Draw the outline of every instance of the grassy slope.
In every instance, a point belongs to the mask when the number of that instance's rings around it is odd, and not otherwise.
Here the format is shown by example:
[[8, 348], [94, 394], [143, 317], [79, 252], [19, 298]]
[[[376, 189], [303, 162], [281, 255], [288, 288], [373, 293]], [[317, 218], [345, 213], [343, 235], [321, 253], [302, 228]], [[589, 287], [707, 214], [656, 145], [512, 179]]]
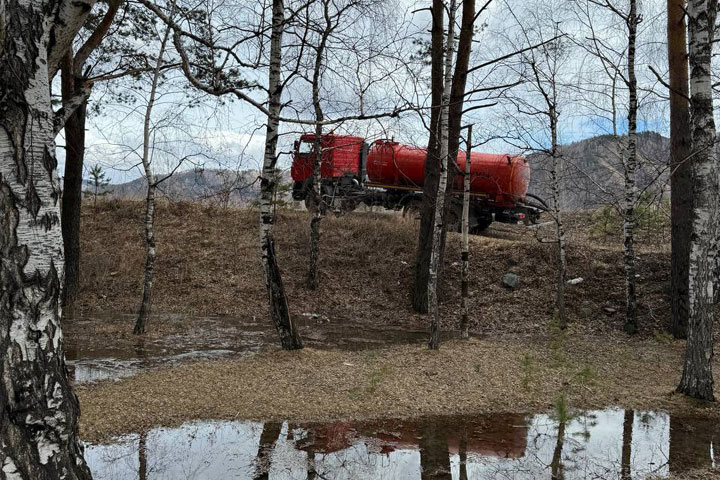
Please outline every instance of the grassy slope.
[[[276, 237], [279, 259], [293, 314], [315, 312], [339, 321], [346, 318], [377, 323], [425, 326], [426, 318], [411, 311], [409, 300], [416, 235], [416, 226], [393, 214], [356, 213], [338, 218], [331, 216], [323, 220], [321, 244], [320, 290], [310, 293], [304, 286], [308, 251], [309, 223], [305, 212], [289, 211], [280, 213]], [[266, 300], [257, 242], [257, 213], [250, 210], [219, 210], [183, 203], [159, 207], [156, 232], [158, 248], [153, 311], [197, 315], [267, 316]], [[478, 333], [517, 335], [547, 333], [551, 318], [555, 276], [553, 245], [540, 243], [527, 228], [494, 225], [486, 236], [471, 237], [471, 329]], [[81, 295], [77, 305], [79, 311], [136, 312], [141, 293], [143, 254], [142, 204], [127, 202], [101, 202], [97, 211], [87, 210], [83, 216]], [[584, 331], [602, 333], [620, 328], [624, 298], [620, 242], [599, 243], [588, 240], [586, 222], [581, 217], [569, 223], [569, 278], [583, 277], [583, 283], [567, 288], [569, 320]], [[669, 258], [667, 246], [653, 238], [640, 248], [639, 269], [640, 327], [645, 334], [660, 330], [668, 318]], [[459, 234], [449, 235], [443, 314], [446, 328], [454, 328], [459, 317]], [[521, 276], [520, 288], [511, 292], [501, 285], [502, 274], [513, 270]], [[605, 313], [604, 306], [618, 310], [613, 314]]]

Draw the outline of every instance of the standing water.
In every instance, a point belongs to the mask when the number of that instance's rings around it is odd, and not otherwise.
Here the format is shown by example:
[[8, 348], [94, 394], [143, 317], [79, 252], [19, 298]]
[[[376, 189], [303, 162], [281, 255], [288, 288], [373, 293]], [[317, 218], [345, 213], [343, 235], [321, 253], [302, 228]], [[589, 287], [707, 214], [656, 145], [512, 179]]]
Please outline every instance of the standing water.
[[[76, 383], [85, 383], [131, 376], [142, 370], [162, 366], [170, 366], [193, 360], [244, 356], [279, 348], [277, 333], [270, 322], [252, 318], [218, 317], [193, 317], [178, 315], [162, 315], [154, 317], [147, 330], [151, 331], [161, 323], [174, 326], [162, 335], [145, 337], [130, 334], [136, 316], [119, 314], [104, 314], [68, 320], [63, 328], [67, 330], [65, 347], [66, 357]], [[427, 333], [423, 331], [381, 327], [376, 328], [346, 320], [339, 321], [311, 313], [298, 316], [297, 324], [306, 346], [313, 348], [357, 350], [412, 343], [419, 344], [427, 342]], [[451, 338], [455, 332], [443, 332], [443, 339]], [[104, 331], [109, 325], [111, 334]]]
[[468, 417], [433, 417], [417, 421], [389, 420], [373, 422], [338, 421], [329, 423], [255, 422], [194, 422], [175, 428], [157, 428], [145, 434], [125, 436], [112, 443], [87, 446], [86, 456], [96, 480], [110, 480], [319, 479], [448, 479], [520, 479], [553, 478], [562, 479], [658, 478], [695, 469], [715, 469], [714, 445], [720, 436], [720, 427], [706, 420], [676, 418], [662, 412], [610, 410], [584, 412], [561, 422], [551, 416], [514, 414]]

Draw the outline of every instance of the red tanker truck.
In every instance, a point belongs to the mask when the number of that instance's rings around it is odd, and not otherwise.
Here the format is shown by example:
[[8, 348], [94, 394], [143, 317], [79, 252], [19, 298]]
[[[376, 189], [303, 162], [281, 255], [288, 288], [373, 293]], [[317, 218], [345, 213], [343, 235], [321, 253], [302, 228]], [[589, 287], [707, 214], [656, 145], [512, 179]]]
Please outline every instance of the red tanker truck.
[[[319, 139], [322, 152], [321, 175], [321, 194], [325, 204], [351, 209], [361, 203], [368, 205], [381, 205], [387, 209], [400, 210], [407, 215], [416, 215], [421, 204], [426, 156], [426, 148], [403, 145], [391, 140], [378, 140], [369, 145], [362, 137], [327, 134]], [[509, 223], [536, 223], [544, 206], [528, 201], [527, 193], [530, 177], [530, 169], [524, 156], [471, 153], [471, 176], [470, 231], [475, 234], [485, 229], [494, 221]], [[305, 133], [295, 144], [291, 175], [294, 182], [293, 199], [306, 201], [306, 206], [313, 198], [312, 191], [315, 135]], [[462, 207], [463, 173], [458, 173], [448, 184], [451, 201], [450, 218], [447, 223], [450, 230], [459, 231]], [[457, 158], [458, 172], [465, 172], [466, 153], [459, 150]]]

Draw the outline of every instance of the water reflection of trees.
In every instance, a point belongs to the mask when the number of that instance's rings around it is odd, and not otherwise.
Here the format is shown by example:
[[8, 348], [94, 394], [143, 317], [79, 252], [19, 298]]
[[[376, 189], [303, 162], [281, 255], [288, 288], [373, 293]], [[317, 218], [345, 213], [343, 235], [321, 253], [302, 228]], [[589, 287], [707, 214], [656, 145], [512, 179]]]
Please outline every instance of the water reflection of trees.
[[420, 430], [419, 444], [421, 471], [421, 480], [451, 480], [450, 459], [448, 444], [447, 434], [444, 429], [435, 421], [427, 421], [421, 425]]
[[720, 441], [720, 422], [710, 420], [702, 418], [682, 418], [670, 417], [670, 431], [669, 468], [671, 473], [680, 473], [688, 470], [716, 468], [715, 451]]
[[719, 427], [703, 419], [671, 419], [665, 414], [616, 410], [591, 412], [564, 419], [543, 415], [429, 419], [418, 423], [401, 421], [369, 422], [338, 422], [327, 424], [308, 424], [225, 422], [193, 424], [174, 429], [157, 429], [145, 434], [127, 438], [114, 445], [88, 448], [88, 456], [97, 480], [141, 480], [233, 478], [292, 480], [411, 478], [424, 480], [530, 478], [572, 479], [577, 478], [638, 478], [713, 466], [711, 445], [716, 445]]

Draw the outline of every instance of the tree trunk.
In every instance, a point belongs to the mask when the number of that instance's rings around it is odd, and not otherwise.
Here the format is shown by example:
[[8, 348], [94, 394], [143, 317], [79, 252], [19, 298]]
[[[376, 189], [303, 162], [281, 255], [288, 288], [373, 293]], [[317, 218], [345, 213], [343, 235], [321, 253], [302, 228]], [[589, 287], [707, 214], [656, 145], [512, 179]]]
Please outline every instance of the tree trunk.
[[690, 117], [689, 106], [687, 46], [686, 41], [685, 0], [668, 0], [667, 5], [668, 18], [667, 23], [670, 96], [670, 155], [671, 177], [671, 240], [672, 246], [671, 269], [671, 332], [675, 338], [685, 338], [687, 333], [688, 311], [688, 270], [690, 239], [692, 228], [692, 174]]
[[[312, 190], [309, 194], [314, 197], [310, 210], [310, 256], [307, 283], [309, 290], [316, 290], [318, 285], [319, 244], [320, 240], [320, 225], [322, 218], [322, 213], [323, 209], [321, 203], [323, 202], [321, 169], [322, 165], [322, 124], [317, 124], [315, 130], [314, 148], [315, 152]], [[316, 107], [316, 119], [317, 115], [318, 107]]]
[[[436, 197], [434, 224], [432, 235], [431, 253], [429, 274], [427, 287], [428, 311], [431, 317], [431, 336], [429, 344], [429, 349], [439, 349], [439, 323], [438, 286], [438, 270], [441, 258], [442, 236], [444, 227], [445, 213], [445, 200], [448, 178], [448, 165], [450, 156], [448, 148], [449, 133], [448, 129], [449, 119], [449, 106], [451, 89], [453, 56], [455, 47], [454, 32], [454, 18], [456, 10], [455, 0], [451, 0], [448, 17], [448, 30], [445, 57], [445, 86], [442, 99], [440, 126], [440, 153], [441, 159], [439, 185]], [[456, 154], [451, 158], [455, 158]]]
[[260, 438], [258, 450], [255, 462], [255, 471], [254, 480], [268, 480], [269, 476], [271, 455], [275, 445], [281, 434], [282, 428], [282, 423], [278, 422], [264, 422]]
[[567, 263], [566, 259], [565, 238], [565, 233], [562, 218], [561, 208], [560, 181], [559, 176], [561, 168], [561, 160], [559, 157], [557, 127], [558, 121], [558, 115], [554, 101], [554, 91], [555, 87], [553, 84], [553, 104], [552, 102], [549, 109], [551, 138], [551, 171], [550, 170], [553, 208], [553, 213], [556, 230], [558, 257], [558, 264], [556, 296], [556, 305], [555, 310], [558, 328], [566, 329], [567, 324], [565, 312], [565, 292]]
[[[87, 102], [83, 102], [67, 120], [64, 125], [65, 143], [65, 165], [63, 183], [61, 213], [61, 222], [65, 256], [65, 273], [62, 304], [65, 307], [72, 305], [77, 296], [79, 288], [81, 214], [82, 192], [82, 183], [85, 146], [85, 130]], [[80, 81], [74, 76], [74, 65], [71, 51], [64, 58], [61, 70], [62, 80], [61, 84], [63, 99], [70, 99], [76, 94]]]
[[463, 183], [463, 199], [462, 222], [462, 238], [461, 259], [462, 263], [461, 280], [461, 313], [460, 330], [461, 338], [467, 339], [469, 337], [468, 326], [469, 267], [469, 209], [470, 199], [471, 165], [472, 133], [472, 124], [468, 128], [466, 154]]
[[429, 421], [421, 425], [419, 443], [421, 471], [421, 480], [451, 480], [452, 476], [450, 462], [447, 434], [440, 425], [430, 419]]
[[718, 248], [718, 168], [714, 149], [716, 136], [712, 100], [711, 57], [717, 8], [717, 2], [710, 0], [690, 0], [687, 7], [690, 26], [690, 78], [692, 133], [692, 149], [695, 154], [693, 169], [693, 226], [690, 246], [688, 290], [689, 312], [686, 353], [683, 374], [677, 391], [699, 399], [714, 400], [712, 368], [713, 351], [714, 289], [717, 281], [714, 277]]
[[720, 425], [716, 422], [710, 422], [704, 417], [690, 417], [684, 418], [672, 415], [670, 419], [668, 465], [670, 474], [680, 478], [682, 474], [692, 470], [705, 471], [711, 469], [717, 456], [717, 446], [720, 439]]
[[633, 433], [634, 411], [630, 410], [625, 410], [624, 415], [622, 444], [621, 459], [621, 480], [631, 480], [632, 450], [632, 439]]
[[152, 134], [151, 119], [162, 68], [164, 61], [164, 55], [171, 28], [167, 27], [161, 42], [160, 48], [153, 73], [150, 93], [146, 107], [144, 119], [142, 163], [147, 184], [146, 199], [145, 231], [146, 249], [146, 260], [144, 272], [143, 294], [138, 316], [133, 332], [135, 334], [144, 334], [151, 312], [154, 265], [156, 254], [156, 248], [154, 235], [155, 199], [156, 181], [152, 172], [150, 146]]
[[155, 191], [152, 175], [149, 164], [146, 169], [146, 179], [149, 175], [146, 199], [145, 231], [146, 249], [146, 259], [144, 271], [143, 294], [137, 320], [133, 332], [135, 334], [144, 334], [151, 312], [154, 265], [156, 254], [156, 248], [154, 234]]
[[313, 290], [317, 289], [318, 279], [320, 225], [323, 210], [322, 179], [322, 122], [324, 118], [320, 97], [320, 88], [323, 58], [327, 41], [332, 29], [331, 20], [328, 9], [328, 3], [323, 1], [325, 25], [316, 52], [312, 81], [312, 97], [316, 123], [315, 127], [314, 150], [313, 190], [312, 194], [315, 198], [311, 209], [310, 262], [308, 276], [308, 289]]
[[551, 480], [560, 480], [564, 479], [564, 475], [562, 459], [562, 453], [564, 446], [566, 423], [564, 420], [559, 422], [556, 442], [551, 463]]
[[147, 464], [147, 433], [143, 432], [140, 435], [138, 447], [138, 460], [139, 464], [138, 475], [138, 480], [147, 480], [147, 475], [148, 471]]
[[[460, 135], [462, 123], [467, 75], [474, 31], [475, 11], [475, 0], [463, 0], [463, 9], [455, 67], [453, 77], [450, 98], [448, 132], [449, 139], [448, 144], [448, 151], [450, 155], [448, 162], [449, 168], [448, 173], [452, 183], [459, 172], [456, 160], [460, 142]], [[448, 197], [445, 207], [447, 212], [450, 203]]]
[[468, 480], [467, 465], [467, 431], [464, 425], [459, 442], [459, 480]]
[[59, 1], [10, 0], [0, 3], [0, 101], [0, 244], [0, 358], [0, 477], [15, 480], [91, 479], [91, 475], [83, 458], [83, 448], [78, 439], [79, 404], [68, 379], [60, 321], [61, 282], [64, 270], [62, 239], [60, 228], [59, 188], [49, 81], [57, 66], [50, 61], [52, 35], [55, 47], [69, 44], [76, 31], [76, 22], [63, 22], [76, 6], [90, 9], [94, 3], [78, 1], [75, 5]]
[[[445, 81], [443, 79], [443, 16], [434, 14], [432, 30], [432, 103], [429, 141], [423, 188], [423, 203], [421, 209], [421, 220], [415, 270], [415, 280], [413, 290], [413, 308], [420, 313], [428, 312], [427, 286], [429, 281], [432, 250], [432, 239], [435, 220], [435, 203], [440, 181], [442, 156], [440, 154], [440, 108]], [[448, 172], [452, 181], [458, 172], [456, 160], [461, 126], [468, 66], [474, 30], [475, 10], [475, 0], [463, 1], [463, 12], [457, 56], [449, 100], [448, 147], [451, 157], [447, 164]], [[440, 251], [438, 267], [436, 273], [439, 285], [441, 284], [447, 227], [443, 225], [440, 242]], [[445, 12], [444, 1], [433, 1], [433, 12]], [[450, 197], [446, 196], [444, 202], [445, 214], [450, 210]], [[439, 298], [442, 292], [438, 291]]]
[[421, 213], [412, 297], [413, 308], [420, 313], [426, 313], [428, 309], [427, 287], [429, 279], [429, 269], [432, 246], [432, 234], [434, 223], [435, 206], [440, 174], [440, 143], [439, 132], [442, 98], [444, 87], [443, 63], [444, 53], [444, 14], [445, 8], [443, 0], [433, 0], [432, 12], [433, 16], [431, 35], [431, 75], [432, 91], [430, 127], [422, 197]]
[[[65, 273], [62, 303], [63, 307], [71, 306], [77, 296], [79, 288], [81, 210], [82, 200], [82, 182], [85, 145], [85, 128], [87, 108], [86, 98], [65, 121], [64, 128], [66, 149], [61, 212], [61, 221], [65, 255]], [[88, 98], [91, 87], [82, 77], [84, 64], [93, 51], [99, 46], [113, 22], [122, 0], [110, 0], [104, 17], [74, 56], [72, 48], [67, 51], [61, 64], [62, 79], [61, 84], [63, 108], [68, 109], [76, 96]]]
[[637, 199], [636, 176], [637, 161], [636, 140], [637, 100], [637, 82], [635, 72], [636, 37], [638, 20], [636, 0], [631, 0], [627, 23], [629, 32], [628, 51], [628, 84], [629, 92], [627, 157], [624, 166], [624, 187], [625, 193], [623, 219], [624, 251], [624, 266], [626, 289], [626, 316], [624, 326], [625, 331], [630, 334], [637, 333], [636, 270], [634, 248], [635, 208]]
[[288, 350], [303, 348], [302, 340], [289, 313], [288, 302], [276, 256], [274, 242], [274, 226], [275, 218], [272, 199], [275, 186], [275, 170], [277, 159], [276, 153], [281, 105], [282, 86], [281, 71], [282, 39], [284, 23], [284, 0], [273, 0], [273, 9], [270, 54], [268, 109], [271, 115], [267, 119], [265, 147], [262, 176], [260, 186], [260, 237], [261, 257], [264, 268], [271, 318], [278, 332], [282, 348]]

